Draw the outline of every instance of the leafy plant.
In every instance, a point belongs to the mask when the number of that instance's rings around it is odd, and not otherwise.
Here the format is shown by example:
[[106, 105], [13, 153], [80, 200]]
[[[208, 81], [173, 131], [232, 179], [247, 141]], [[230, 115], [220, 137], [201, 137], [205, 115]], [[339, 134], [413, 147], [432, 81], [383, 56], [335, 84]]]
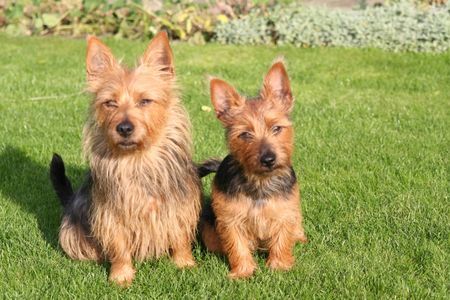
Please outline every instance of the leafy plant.
[[222, 43], [245, 44], [265, 44], [269, 42], [280, 44], [292, 44], [299, 47], [316, 47], [329, 46], [352, 47], [374, 47], [392, 51], [439, 52], [447, 51], [450, 47], [450, 5], [419, 7], [410, 3], [402, 2], [386, 6], [376, 7], [359, 10], [330, 10], [312, 7], [292, 6], [279, 6], [264, 14], [257, 14], [241, 18], [219, 26], [216, 31], [218, 41]]
[[216, 40], [221, 43], [238, 44], [267, 44], [272, 42], [270, 25], [265, 17], [260, 17], [259, 12], [254, 12], [239, 19], [236, 19], [226, 23], [221, 24], [216, 27], [215, 32], [217, 37]]
[[112, 35], [118, 38], [129, 38], [133, 39], [150, 37], [160, 30], [166, 30], [172, 38], [200, 43], [204, 43], [212, 38], [215, 24], [229, 21], [228, 17], [222, 14], [212, 14], [208, 12], [209, 7], [197, 5], [186, 2], [171, 5], [166, 9], [155, 12], [139, 1], [122, 1], [106, 2], [91, 0], [77, 0], [65, 1], [47, 0], [37, 4], [25, 0], [14, 2], [8, 2], [2, 9], [0, 6], [0, 29], [14, 35], [46, 35], [50, 34], [74, 36], [82, 36], [87, 34]]
[[445, 0], [431, 0], [432, 6], [429, 1], [415, 0], [406, 1], [388, 0], [384, 6], [365, 7], [366, 1], [360, 1], [360, 10], [329, 10], [321, 8], [301, 6], [295, 3], [273, 5], [271, 1], [259, 1], [255, 4], [248, 0], [229, 0], [199, 3], [188, 0], [164, 1], [164, 9], [152, 9], [149, 1], [121, 0], [104, 2], [97, 0], [45, 0], [41, 2], [29, 0], [7, 1], [3, 8], [0, 2], [0, 30], [13, 35], [61, 35], [79, 37], [87, 34], [110, 35], [117, 38], [140, 39], [148, 39], [161, 30], [167, 31], [171, 38], [201, 44], [213, 40], [226, 44], [290, 44], [300, 47], [321, 47], [328, 46], [351, 47], [376, 47], [392, 51], [441, 52], [450, 49], [450, 3], [444, 4]]

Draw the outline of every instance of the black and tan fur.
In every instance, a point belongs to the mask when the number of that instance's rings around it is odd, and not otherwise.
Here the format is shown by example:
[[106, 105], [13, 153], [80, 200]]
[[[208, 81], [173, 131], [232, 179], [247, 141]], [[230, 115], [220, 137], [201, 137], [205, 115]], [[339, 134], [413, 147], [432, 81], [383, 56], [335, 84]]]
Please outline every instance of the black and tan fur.
[[211, 99], [218, 118], [225, 127], [227, 142], [230, 153], [221, 163], [213, 182], [211, 207], [205, 206], [201, 227], [202, 240], [210, 251], [225, 253], [231, 266], [230, 277], [237, 278], [252, 276], [257, 266], [251, 254], [257, 250], [268, 250], [267, 266], [273, 269], [290, 269], [294, 263], [293, 248], [297, 241], [306, 242], [300, 206], [299, 188], [291, 160], [293, 149], [293, 127], [289, 116], [293, 106], [293, 99], [287, 74], [282, 61], [276, 61], [265, 77], [263, 87], [259, 96], [255, 98], [246, 98], [238, 94], [234, 88], [220, 79], [212, 79], [210, 83], [211, 89]]
[[191, 158], [192, 154], [190, 124], [186, 113], [180, 102], [176, 87], [172, 53], [166, 33], [160, 33], [151, 42], [135, 69], [128, 69], [117, 62], [108, 48], [94, 37], [89, 38], [86, 62], [87, 68], [88, 89], [93, 95], [89, 117], [84, 129], [83, 141], [85, 154], [89, 163], [90, 170], [85, 182], [79, 190], [73, 193], [70, 183], [65, 174], [63, 160], [55, 154], [51, 164], [51, 179], [64, 207], [64, 212], [59, 237], [60, 244], [69, 257], [79, 260], [92, 260], [99, 261], [105, 259], [111, 263], [109, 279], [121, 285], [129, 285], [134, 277], [133, 259], [140, 260], [159, 257], [168, 253], [178, 267], [189, 267], [195, 264], [191, 251], [191, 244], [194, 238], [200, 210], [201, 187], [197, 169]]

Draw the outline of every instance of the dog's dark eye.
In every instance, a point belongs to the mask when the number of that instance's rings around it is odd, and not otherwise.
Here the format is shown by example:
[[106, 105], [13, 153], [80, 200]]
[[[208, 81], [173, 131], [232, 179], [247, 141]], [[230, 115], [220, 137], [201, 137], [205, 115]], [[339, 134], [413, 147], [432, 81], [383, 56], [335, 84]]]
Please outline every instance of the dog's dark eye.
[[278, 134], [282, 131], [283, 128], [280, 126], [273, 126], [272, 129], [273, 134], [277, 135]]
[[239, 138], [247, 141], [252, 139], [252, 134], [249, 132], [244, 132], [240, 134], [239, 137]]
[[118, 106], [117, 102], [114, 100], [108, 100], [103, 103], [107, 108], [117, 108]]
[[145, 106], [151, 103], [152, 102], [154, 101], [151, 99], [143, 99], [139, 101], [138, 105], [142, 107], [143, 106]]

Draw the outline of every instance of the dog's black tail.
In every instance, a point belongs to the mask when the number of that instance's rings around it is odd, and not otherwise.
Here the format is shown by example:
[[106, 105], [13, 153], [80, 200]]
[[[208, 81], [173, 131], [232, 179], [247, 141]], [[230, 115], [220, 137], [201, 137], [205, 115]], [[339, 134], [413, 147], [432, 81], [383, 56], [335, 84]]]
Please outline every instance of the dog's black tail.
[[213, 158], [214, 159], [209, 159], [200, 164], [197, 165], [197, 172], [200, 178], [207, 176], [208, 174], [217, 172], [222, 160]]
[[50, 165], [50, 178], [54, 189], [61, 202], [62, 206], [65, 207], [69, 204], [71, 199], [74, 195], [71, 183], [65, 173], [65, 168], [64, 163], [60, 155], [54, 153]]

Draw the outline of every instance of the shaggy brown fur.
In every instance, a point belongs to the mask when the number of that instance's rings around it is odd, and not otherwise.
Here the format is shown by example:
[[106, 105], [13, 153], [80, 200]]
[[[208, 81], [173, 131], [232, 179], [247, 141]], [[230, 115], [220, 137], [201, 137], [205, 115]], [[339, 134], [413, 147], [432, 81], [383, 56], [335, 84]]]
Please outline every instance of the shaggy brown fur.
[[294, 264], [293, 247], [297, 241], [306, 242], [307, 238], [304, 232], [300, 207], [299, 189], [291, 162], [293, 147], [293, 130], [289, 115], [294, 104], [288, 77], [282, 62], [278, 60], [270, 69], [264, 80], [264, 84], [259, 97], [248, 99], [238, 94], [235, 89], [222, 80], [212, 79], [210, 83], [212, 102], [218, 118], [226, 128], [227, 143], [230, 153], [222, 162], [214, 179], [212, 194], [212, 217], [203, 219], [201, 227], [202, 240], [210, 251], [221, 252], [227, 255], [231, 267], [230, 278], [247, 277], [253, 275], [256, 265], [251, 253], [258, 249], [268, 250], [269, 254], [267, 264], [269, 268], [287, 270]]
[[[84, 130], [84, 151], [90, 166], [90, 173], [83, 187], [70, 199], [66, 199], [65, 212], [60, 231], [60, 243], [65, 252], [73, 259], [88, 260], [100, 260], [104, 258], [111, 262], [110, 280], [121, 285], [130, 285], [135, 273], [132, 263], [133, 258], [139, 260], [158, 257], [169, 252], [178, 267], [187, 267], [195, 264], [191, 251], [191, 247], [200, 211], [200, 183], [196, 168], [191, 159], [191, 134], [187, 115], [181, 105], [176, 90], [173, 57], [166, 33], [160, 33], [152, 41], [135, 69], [130, 70], [120, 65], [107, 47], [94, 37], [89, 38], [86, 63], [87, 69], [88, 89], [94, 95], [88, 120]], [[60, 183], [65, 183], [62, 160], [56, 158], [52, 164], [52, 180], [58, 193], [58, 171], [61, 175]]]

